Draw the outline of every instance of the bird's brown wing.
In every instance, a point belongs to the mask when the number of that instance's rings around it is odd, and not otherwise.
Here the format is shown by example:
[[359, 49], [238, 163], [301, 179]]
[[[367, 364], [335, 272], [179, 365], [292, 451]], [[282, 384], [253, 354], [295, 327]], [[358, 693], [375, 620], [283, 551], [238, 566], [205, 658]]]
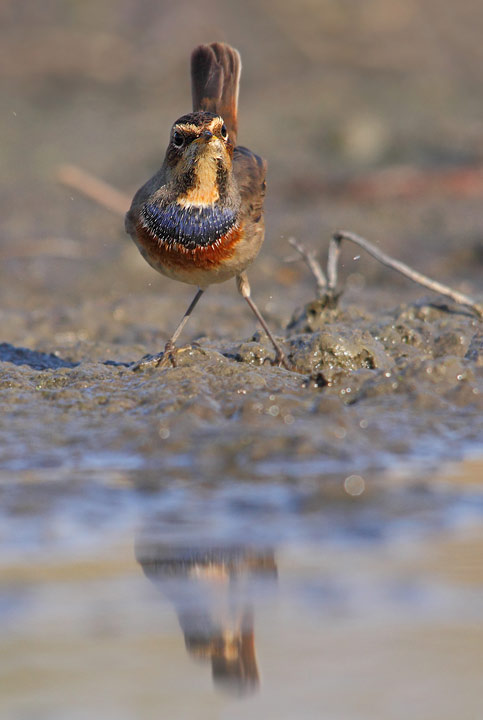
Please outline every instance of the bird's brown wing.
[[145, 202], [161, 187], [167, 182], [166, 167], [165, 162], [160, 170], [143, 185], [136, 193], [134, 197], [130, 208], [125, 217], [125, 229], [127, 233], [134, 237], [141, 210]]
[[241, 218], [246, 222], [255, 224], [259, 223], [263, 224], [263, 208], [266, 185], [265, 181], [266, 171], [266, 161], [246, 148], [241, 146], [237, 146], [234, 151], [233, 160], [233, 167], [234, 173], [241, 198]]
[[237, 50], [224, 43], [214, 43], [199, 46], [192, 52], [191, 61], [192, 95], [194, 112], [201, 110], [208, 111], [221, 116], [226, 124], [231, 143], [236, 146], [238, 93], [241, 68], [240, 56]]

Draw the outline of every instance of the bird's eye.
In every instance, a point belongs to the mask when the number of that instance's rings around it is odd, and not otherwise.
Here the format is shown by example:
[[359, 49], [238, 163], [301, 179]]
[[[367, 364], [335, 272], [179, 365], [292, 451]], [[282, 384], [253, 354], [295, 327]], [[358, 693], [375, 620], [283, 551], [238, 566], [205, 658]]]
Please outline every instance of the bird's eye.
[[221, 130], [221, 134], [224, 139], [226, 139], [228, 135], [227, 129], [225, 124], [223, 124]]
[[183, 136], [180, 132], [176, 131], [173, 133], [172, 140], [174, 146], [179, 148], [183, 146], [184, 141], [184, 137]]

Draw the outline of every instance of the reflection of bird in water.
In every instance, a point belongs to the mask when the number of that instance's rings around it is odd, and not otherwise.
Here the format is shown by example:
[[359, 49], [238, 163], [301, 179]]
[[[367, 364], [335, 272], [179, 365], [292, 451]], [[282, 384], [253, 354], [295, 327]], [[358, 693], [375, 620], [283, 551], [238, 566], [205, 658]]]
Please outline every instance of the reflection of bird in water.
[[273, 552], [252, 550], [245, 548], [213, 548], [199, 549], [174, 548], [164, 544], [150, 541], [145, 543], [138, 540], [136, 547], [136, 557], [147, 577], [158, 585], [175, 606], [187, 650], [195, 658], [211, 661], [214, 684], [243, 695], [254, 690], [259, 686], [259, 675], [256, 657], [252, 600], [256, 579], [276, 578], [277, 570]]

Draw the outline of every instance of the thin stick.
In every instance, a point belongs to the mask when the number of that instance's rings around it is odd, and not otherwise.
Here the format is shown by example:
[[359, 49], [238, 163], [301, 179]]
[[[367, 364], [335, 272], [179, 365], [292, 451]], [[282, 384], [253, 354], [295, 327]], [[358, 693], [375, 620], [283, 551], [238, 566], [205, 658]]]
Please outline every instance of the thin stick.
[[337, 281], [337, 264], [340, 252], [340, 245], [343, 240], [349, 240], [363, 249], [384, 265], [397, 271], [414, 282], [433, 291], [448, 297], [457, 303], [471, 308], [479, 317], [483, 317], [483, 304], [477, 303], [474, 299], [424, 275], [398, 260], [394, 259], [357, 234], [345, 231], [338, 231], [332, 236], [329, 248], [328, 271], [329, 278], [328, 291], [334, 292]]
[[293, 237], [289, 237], [288, 241], [291, 246], [294, 247], [304, 260], [315, 278], [317, 296], [321, 298], [328, 288], [327, 278], [318, 260], [317, 260], [315, 252], [307, 250], [303, 244], [298, 241]]
[[74, 165], [63, 165], [58, 168], [58, 177], [61, 183], [78, 191], [114, 213], [118, 215], [124, 215], [129, 208], [132, 200], [126, 195], [105, 182], [95, 177], [89, 173]]
[[327, 288], [328, 294], [335, 294], [338, 276], [338, 265], [341, 249], [341, 242], [336, 240], [334, 235], [329, 244], [327, 267], [328, 284]]

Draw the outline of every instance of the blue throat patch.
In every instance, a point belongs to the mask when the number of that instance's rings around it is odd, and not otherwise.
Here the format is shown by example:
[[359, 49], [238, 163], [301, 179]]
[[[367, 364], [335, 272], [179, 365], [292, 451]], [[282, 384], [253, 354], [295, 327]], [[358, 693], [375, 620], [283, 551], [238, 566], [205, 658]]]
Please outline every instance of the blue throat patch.
[[148, 203], [143, 206], [141, 213], [143, 224], [153, 235], [161, 241], [170, 245], [177, 243], [188, 249], [194, 249], [211, 245], [225, 235], [236, 224], [236, 214], [234, 210], [214, 204], [208, 207], [182, 207], [175, 202], [163, 207]]

